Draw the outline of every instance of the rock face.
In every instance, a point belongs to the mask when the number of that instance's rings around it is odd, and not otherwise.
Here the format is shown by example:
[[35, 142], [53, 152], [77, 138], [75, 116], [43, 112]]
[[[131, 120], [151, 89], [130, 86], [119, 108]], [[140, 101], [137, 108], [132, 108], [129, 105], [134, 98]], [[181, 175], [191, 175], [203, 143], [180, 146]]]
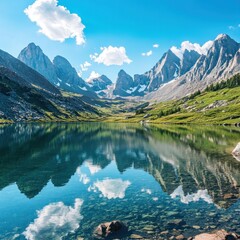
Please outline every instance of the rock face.
[[67, 91], [78, 93], [91, 97], [97, 97], [96, 95], [91, 89], [88, 85], [77, 73], [76, 69], [72, 67], [68, 60], [61, 56], [56, 56], [53, 61], [53, 62], [55, 69], [56, 74], [58, 78], [58, 81], [57, 86]]
[[57, 87], [70, 92], [82, 94], [89, 97], [97, 98], [97, 96], [83, 79], [79, 77], [75, 69], [71, 65], [68, 60], [63, 57], [59, 56], [54, 58], [53, 62], [45, 55], [40, 47], [35, 45], [34, 43], [30, 43], [27, 47], [22, 50], [17, 58], [28, 66], [43, 75], [46, 79]]
[[149, 80], [149, 84], [147, 88], [150, 92], [155, 90], [159, 88], [161, 84], [164, 84], [178, 76], [179, 76], [180, 72], [180, 60], [170, 49], [169, 51], [165, 53], [158, 63], [148, 72], [144, 74]]
[[232, 152], [233, 156], [239, 161], [240, 161], [240, 142], [239, 142]]
[[91, 89], [96, 92], [99, 96], [105, 97], [107, 93], [107, 91], [113, 83], [112, 82], [107, 76], [103, 75], [97, 78], [91, 79], [88, 83]]
[[118, 238], [123, 236], [127, 234], [127, 228], [125, 224], [123, 222], [116, 220], [117, 221], [108, 222], [101, 224], [95, 229], [94, 233], [94, 237], [98, 239], [109, 239]]
[[122, 70], [118, 73], [118, 77], [116, 83], [115, 88], [113, 92], [114, 95], [123, 96], [131, 96], [132, 93], [134, 89], [133, 90], [134, 85], [133, 78], [129, 75], [123, 70]]
[[65, 83], [67, 83], [71, 85], [77, 85], [82, 88], [86, 86], [86, 84], [84, 80], [78, 76], [77, 72], [76, 72], [75, 68], [72, 67], [68, 60], [61, 56], [56, 56], [53, 61], [53, 62], [57, 76], [60, 79]]
[[131, 96], [145, 96], [145, 99], [152, 99], [160, 101], [183, 97], [196, 91], [197, 90], [201, 90], [207, 87], [207, 85], [229, 78], [240, 71], [240, 44], [235, 41], [225, 34], [221, 34], [213, 41], [206, 42], [207, 47], [203, 50], [187, 48], [183, 49], [181, 54], [178, 54], [177, 51], [172, 48], [166, 52], [156, 65], [149, 71], [143, 74], [135, 74], [133, 81], [130, 76], [120, 72], [113, 94], [124, 97]]
[[43, 76], [33, 69], [25, 64], [21, 61], [15, 58], [9, 54], [1, 50], [0, 51], [0, 66], [2, 66], [15, 73], [20, 77], [29, 83], [39, 87], [40, 88], [55, 94], [60, 94], [60, 91]]
[[183, 75], [177, 78], [170, 82], [165, 86], [160, 87], [156, 92], [150, 93], [146, 96], [146, 99], [154, 99], [159, 101], [163, 101], [171, 99], [180, 98], [187, 95], [197, 91], [205, 89], [208, 85], [228, 78], [239, 72], [240, 72], [240, 44], [236, 42], [227, 35], [221, 33], [215, 40], [212, 45], [209, 49], [206, 55], [201, 55], [197, 61], [191, 69]]
[[[34, 121], [42, 119], [48, 120], [52, 120], [52, 116], [61, 120], [66, 117], [66, 113], [74, 117], [78, 117], [80, 112], [95, 112], [95, 109], [88, 105], [84, 103], [81, 99], [76, 97], [75, 99], [64, 97], [56, 90], [57, 94], [49, 92], [48, 89], [46, 90], [28, 81], [28, 74], [26, 78], [21, 77], [15, 72], [7, 68], [0, 66], [0, 108], [1, 110], [0, 114], [0, 118], [16, 122], [30, 121]], [[36, 72], [36, 78], [39, 74], [42, 79], [50, 84], [44, 77]], [[64, 112], [61, 112], [57, 106], [58, 106], [64, 109]], [[26, 65], [26, 69], [28, 68]]]
[[56, 85], [59, 82], [54, 66], [48, 57], [45, 55], [40, 47], [35, 45], [34, 43], [30, 43], [28, 46], [21, 51], [18, 57], [18, 59], [27, 65], [41, 74], [52, 83]]
[[[148, 92], [151, 92], [156, 90], [162, 85], [184, 74], [191, 69], [191, 67], [195, 64], [197, 60], [200, 56], [200, 54], [193, 50], [189, 51], [185, 50], [181, 59], [177, 56], [170, 50], [165, 53], [158, 63], [149, 71], [142, 75], [138, 74], [134, 75], [134, 80], [132, 80], [130, 76], [125, 74], [121, 71], [119, 74], [118, 80], [114, 92], [115, 95], [124, 96], [142, 96]], [[125, 86], [123, 86], [125, 82]]]

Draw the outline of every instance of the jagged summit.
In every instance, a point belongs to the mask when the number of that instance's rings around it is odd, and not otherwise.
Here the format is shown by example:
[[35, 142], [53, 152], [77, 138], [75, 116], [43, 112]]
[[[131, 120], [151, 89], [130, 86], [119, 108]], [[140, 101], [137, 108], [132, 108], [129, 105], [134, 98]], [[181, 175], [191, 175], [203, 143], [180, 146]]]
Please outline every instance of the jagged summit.
[[58, 78], [56, 74], [55, 69], [51, 61], [44, 53], [40, 47], [35, 45], [35, 43], [31, 43], [21, 51], [18, 57], [19, 61], [20, 60], [27, 65], [41, 74], [48, 80], [55, 85], [58, 83]]
[[69, 61], [65, 58], [61, 56], [56, 56], [52, 62], [42, 50], [41, 48], [34, 43], [31, 43], [21, 51], [17, 58], [27, 65], [41, 74], [50, 82], [59, 88], [67, 91], [77, 93], [96, 98], [97, 96], [95, 92], [91, 90], [91, 89], [88, 85], [83, 79], [79, 77], [75, 68], [73, 68]]
[[[180, 48], [173, 47], [163, 54], [160, 60], [156, 63], [154, 67], [144, 74], [135, 74], [133, 83], [130, 79], [128, 84], [128, 88], [120, 86], [124, 91], [119, 91], [119, 85], [116, 84], [118, 95], [122, 93], [122, 96], [126, 96], [126, 92], [132, 96], [141, 96], [145, 95], [149, 98], [155, 98], [160, 100], [165, 99], [170, 99], [183, 96], [199, 89], [203, 89], [206, 85], [220, 80], [240, 72], [239, 54], [240, 44], [226, 34], [219, 34], [214, 41], [211, 40], [202, 45], [186, 41], [182, 43]], [[125, 73], [124, 71], [120, 71], [119, 75], [122, 77], [117, 81], [124, 82], [123, 78]], [[168, 82], [167, 86], [164, 85]]]
[[217, 40], [225, 38], [226, 40], [226, 38], [230, 38], [230, 36], [226, 34], [219, 34], [216, 38], [215, 40]]

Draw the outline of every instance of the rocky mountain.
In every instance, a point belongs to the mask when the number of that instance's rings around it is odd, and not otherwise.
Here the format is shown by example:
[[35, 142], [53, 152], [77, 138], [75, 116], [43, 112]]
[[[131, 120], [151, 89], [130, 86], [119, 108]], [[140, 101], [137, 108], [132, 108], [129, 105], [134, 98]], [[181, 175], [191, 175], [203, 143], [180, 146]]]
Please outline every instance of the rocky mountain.
[[63, 96], [57, 87], [56, 87], [51, 83], [42, 75], [19, 60], [4, 51], [0, 50], [0, 119], [3, 121], [11, 121], [15, 122], [28, 121], [43, 121], [47, 120], [62, 121], [65, 119], [80, 119], [84, 118], [85, 114], [96, 115], [98, 114], [97, 110], [93, 107], [85, 102], [81, 96], [71, 97]]
[[114, 95], [123, 96], [131, 96], [131, 94], [135, 91], [134, 87], [134, 83], [133, 78], [129, 75], [123, 70], [121, 70], [118, 74], [118, 76], [113, 93]]
[[45, 55], [40, 47], [35, 45], [34, 43], [30, 43], [28, 46], [21, 51], [18, 57], [18, 59], [27, 65], [41, 74], [52, 83], [55, 85], [57, 85], [59, 81], [57, 75], [55, 71], [55, 68], [50, 59]]
[[43, 76], [36, 71], [29, 67], [21, 61], [15, 58], [6, 52], [0, 50], [0, 66], [4, 67], [10, 71], [8, 72], [12, 72], [29, 83], [42, 89], [46, 91], [48, 91], [54, 94], [60, 94], [60, 91], [53, 85]]
[[54, 58], [53, 62], [45, 55], [40, 47], [35, 45], [34, 43], [31, 43], [19, 53], [18, 59], [41, 74], [53, 84], [58, 87], [66, 91], [77, 93], [88, 96], [88, 97], [92, 97], [96, 98], [97, 96], [91, 89], [88, 85], [82, 78], [78, 76], [76, 69], [72, 67], [68, 60], [63, 57], [59, 56]]
[[56, 56], [53, 61], [53, 62], [55, 69], [56, 74], [58, 78], [58, 81], [57, 86], [67, 91], [79, 93], [87, 96], [96, 98], [98, 96], [91, 89], [88, 85], [77, 73], [76, 69], [72, 67], [68, 60], [61, 56]]
[[99, 95], [97, 96], [106, 97], [107, 92], [109, 88], [113, 83], [112, 82], [109, 78], [104, 75], [101, 75], [100, 77], [92, 79], [89, 80], [88, 83], [91, 89], [97, 93]]
[[172, 99], [176, 98], [180, 98], [197, 90], [202, 90], [208, 85], [221, 80], [229, 78], [240, 71], [240, 44], [235, 41], [225, 34], [221, 34], [213, 41], [208, 41], [202, 47], [198, 44], [191, 44], [189, 41], [183, 42], [180, 49], [173, 47], [167, 51], [155, 66], [149, 71], [143, 74], [136, 74], [133, 78], [121, 71], [119, 75], [112, 94], [123, 97], [134, 96], [144, 96], [145, 100], [154, 99], [160, 101]]
[[220, 34], [214, 41], [212, 45], [209, 49], [206, 55], [201, 55], [197, 61], [191, 69], [183, 75], [175, 79], [167, 84], [162, 86], [156, 91], [147, 95], [145, 99], [155, 99], [159, 101], [162, 101], [176, 98], [180, 98], [196, 91], [205, 89], [208, 85], [228, 78], [239, 72], [240, 72], [240, 44], [235, 41], [225, 34]]
[[[184, 74], [191, 69], [191, 68], [196, 62], [200, 56], [200, 54], [193, 50], [185, 50], [182, 57], [178, 57], [170, 48], [163, 56], [157, 64], [149, 71], [144, 74], [138, 74], [134, 75], [134, 79], [133, 81], [128, 77], [123, 81], [124, 76], [118, 77], [114, 92], [115, 95], [124, 96], [144, 96], [146, 93], [156, 91], [159, 87], [168, 82]], [[127, 83], [126, 87], [122, 87], [123, 82]], [[123, 90], [119, 90], [119, 86], [121, 89]]]
[[[52, 93], [35, 85], [23, 78], [18, 75], [6, 67], [0, 66], [0, 118], [1, 120], [17, 122], [30, 121], [52, 121], [50, 120], [58, 121], [62, 121], [65, 119], [80, 119], [86, 114], [98, 114], [98, 112], [91, 106], [82, 101], [81, 97], [77, 97], [73, 98], [69, 97], [65, 97], [60, 94]], [[35, 74], [38, 76], [38, 73]]]

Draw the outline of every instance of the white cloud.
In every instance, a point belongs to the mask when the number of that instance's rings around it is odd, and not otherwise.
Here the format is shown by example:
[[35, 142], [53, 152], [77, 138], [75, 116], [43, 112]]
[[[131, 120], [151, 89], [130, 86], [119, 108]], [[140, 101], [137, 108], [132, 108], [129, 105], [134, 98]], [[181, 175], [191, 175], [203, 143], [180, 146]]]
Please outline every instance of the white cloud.
[[100, 74], [94, 71], [93, 70], [90, 74], [90, 75], [86, 80], [87, 82], [91, 82], [91, 80], [97, 78], [101, 76]]
[[24, 11], [24, 12], [29, 18], [32, 22], [35, 22], [40, 29], [39, 31], [50, 39], [62, 42], [66, 39], [71, 38], [76, 38], [76, 42], [79, 46], [85, 42], [83, 31], [85, 27], [82, 23], [81, 18], [76, 14], [71, 14], [69, 10], [68, 10], [63, 6], [58, 5], [58, 0], [36, 0], [33, 4], [28, 6]]
[[99, 54], [95, 53], [90, 55], [91, 60], [92, 60], [98, 63], [101, 63], [107, 66], [116, 65], [120, 66], [127, 62], [129, 64], [133, 61], [131, 60], [130, 60], [126, 53], [126, 51], [125, 47], [117, 47], [109, 46], [107, 47], [102, 47], [100, 48], [102, 52]]
[[93, 53], [95, 54], [90, 54], [89, 56], [92, 61], [94, 61], [97, 57], [99, 54], [97, 53]]
[[159, 48], [159, 44], [155, 44], [154, 43], [153, 48]]
[[172, 47], [171, 50], [173, 53], [181, 59], [182, 59], [184, 51], [186, 50], [190, 51], [193, 50], [197, 52], [202, 55], [206, 55], [207, 53], [207, 52], [212, 45], [213, 43], [213, 41], [209, 41], [207, 42], [202, 46], [201, 46], [197, 43], [192, 43], [188, 41], [186, 41], [182, 42], [180, 49], [175, 46]]
[[80, 64], [81, 70], [82, 71], [88, 71], [88, 69], [91, 65], [92, 64], [86, 61], [82, 64]]
[[64, 202], [53, 203], [46, 206], [41, 210], [37, 212], [38, 217], [34, 221], [34, 222], [29, 225], [23, 233], [27, 240], [40, 240], [49, 239], [56, 240], [61, 239], [65, 236], [70, 232], [74, 232], [75, 230], [79, 228], [79, 223], [83, 218], [80, 213], [80, 210], [83, 203], [82, 199], [75, 199], [74, 207], [64, 205]]
[[240, 28], [240, 24], [233, 26], [232, 25], [227, 27], [230, 29], [231, 30], [237, 30], [235, 29]]
[[130, 181], [124, 181], [121, 179], [106, 179], [104, 180], [95, 182], [92, 187], [89, 187], [89, 191], [93, 190], [95, 193], [97, 190], [100, 191], [102, 193], [103, 197], [110, 199], [114, 199], [118, 198], [122, 199], [125, 197], [125, 193], [126, 189], [131, 185]]
[[142, 191], [140, 192], [145, 192], [150, 195], [152, 194], [152, 191], [150, 189], [146, 189], [144, 188], [140, 190]]
[[93, 175], [100, 171], [101, 169], [101, 167], [97, 165], [94, 165], [90, 162], [86, 162], [86, 164], [85, 164], [88, 168], [91, 174], [92, 175]]
[[142, 56], [147, 56], [147, 57], [152, 55], [153, 54], [152, 50], [149, 51], [145, 53], [142, 53]]
[[78, 177], [79, 175], [79, 181], [83, 183], [85, 185], [89, 183], [90, 181], [90, 179], [87, 175], [87, 174], [81, 172], [81, 168], [79, 167], [78, 166], [76, 173], [77, 172]]
[[213, 203], [211, 196], [209, 195], [207, 190], [198, 190], [198, 192], [197, 193], [189, 194], [188, 193], [185, 197], [182, 186], [179, 186], [178, 188], [174, 190], [174, 192], [170, 195], [172, 199], [173, 198], [180, 197], [180, 201], [183, 203], [187, 204], [191, 202], [196, 202], [200, 200], [201, 199], [206, 202], [209, 203]]

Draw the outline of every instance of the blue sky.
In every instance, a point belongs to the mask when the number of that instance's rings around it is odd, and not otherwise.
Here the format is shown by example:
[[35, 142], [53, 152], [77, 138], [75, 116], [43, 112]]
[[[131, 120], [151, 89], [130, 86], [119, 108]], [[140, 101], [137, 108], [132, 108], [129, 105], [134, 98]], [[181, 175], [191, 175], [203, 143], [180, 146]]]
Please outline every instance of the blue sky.
[[[36, 8], [39, 14], [36, 21], [30, 18], [37, 18], [33, 9], [26, 14], [24, 10], [35, 3], [35, 0], [0, 0], [0, 6], [1, 11], [0, 20], [0, 27], [1, 31], [0, 44], [0, 48], [10, 53], [15, 56], [30, 42], [34, 42], [42, 48], [46, 55], [53, 59], [54, 56], [61, 55], [67, 58], [78, 71], [80, 71], [80, 65], [87, 61], [91, 65], [87, 71], [82, 71], [83, 78], [87, 78], [92, 71], [109, 76], [112, 80], [116, 79], [118, 71], [122, 69], [132, 75], [136, 73], [143, 73], [148, 70], [159, 60], [163, 53], [173, 45], [179, 47], [182, 42], [187, 40], [194, 43], [204, 44], [207, 40], [213, 40], [219, 33], [226, 33], [239, 42], [240, 40], [240, 4], [239, 0], [186, 0], [182, 1], [172, 0], [93, 0], [58, 0], [36, 0], [40, 3], [45, 1], [45, 11]], [[63, 16], [66, 24], [66, 29], [64, 31], [61, 27], [61, 17], [57, 23], [53, 25], [50, 18], [52, 9], [47, 7], [46, 1], [51, 2], [57, 2], [56, 9], [58, 12], [60, 6], [64, 6], [67, 13]], [[109, 46], [113, 47], [112, 51], [120, 53], [119, 47], [123, 47], [126, 52], [120, 51], [123, 56], [122, 62], [115, 59], [112, 63], [107, 62], [103, 60], [109, 50]], [[70, 34], [76, 30], [81, 32], [85, 38], [85, 43], [80, 45], [76, 44], [76, 38], [67, 38], [68, 26], [70, 29]], [[48, 29], [43, 33], [39, 33], [39, 24], [44, 24]], [[73, 28], [74, 22], [79, 16], [82, 22]], [[60, 42], [57, 34], [63, 35], [63, 31], [66, 37]], [[90, 60], [89, 56], [95, 53], [99, 54]], [[102, 51], [101, 47], [105, 47], [105, 55], [101, 55]], [[150, 56], [142, 56], [142, 53], [147, 53], [148, 51]], [[154, 48], [152, 44], [158, 44], [159, 48]], [[82, 32], [79, 30], [84, 25], [85, 27]], [[52, 29], [55, 25], [57, 29]], [[82, 39], [78, 33], [79, 39]], [[73, 13], [78, 14], [73, 16]]]

